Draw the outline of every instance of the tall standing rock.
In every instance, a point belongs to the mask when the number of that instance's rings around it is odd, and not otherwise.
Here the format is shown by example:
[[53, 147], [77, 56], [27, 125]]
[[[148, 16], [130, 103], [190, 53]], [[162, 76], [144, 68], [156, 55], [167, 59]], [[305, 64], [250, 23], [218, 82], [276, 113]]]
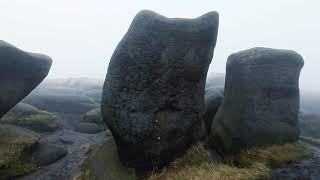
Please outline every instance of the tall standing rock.
[[225, 91], [225, 96], [223, 102], [214, 119], [210, 137], [210, 141], [214, 147], [223, 153], [231, 153], [238, 152], [241, 148], [291, 142], [297, 140], [300, 132], [298, 125], [299, 101], [299, 75], [304, 63], [303, 59], [300, 55], [293, 51], [287, 50], [280, 50], [265, 48], [254, 48], [233, 54], [229, 57], [227, 63]]
[[0, 118], [20, 101], [34, 89], [47, 75], [50, 69], [52, 61], [49, 57], [44, 55], [32, 53], [25, 52], [3, 41], [0, 41]]
[[101, 112], [115, 139], [121, 161], [126, 165], [133, 167], [146, 169], [164, 165], [186, 149], [189, 145], [196, 141], [199, 135], [204, 108], [204, 93], [207, 70], [212, 59], [218, 31], [218, 12], [211, 12], [195, 19], [167, 18], [151, 11], [144, 10], [136, 15], [128, 31], [115, 50], [110, 62], [104, 86]]

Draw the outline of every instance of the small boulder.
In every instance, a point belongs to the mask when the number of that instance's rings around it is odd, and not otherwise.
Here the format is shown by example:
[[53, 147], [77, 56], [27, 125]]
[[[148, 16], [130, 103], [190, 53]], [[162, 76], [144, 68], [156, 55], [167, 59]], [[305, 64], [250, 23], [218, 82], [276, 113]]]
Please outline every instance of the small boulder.
[[218, 110], [223, 100], [224, 94], [224, 88], [222, 87], [218, 88], [220, 87], [214, 88], [216, 87], [212, 87], [205, 90], [205, 110], [204, 121], [207, 135], [209, 135], [210, 134], [212, 122], [216, 113]]
[[222, 153], [232, 153], [237, 152], [242, 148], [292, 142], [297, 140], [300, 132], [298, 124], [299, 102], [299, 75], [304, 63], [303, 59], [298, 53], [288, 50], [281, 50], [266, 48], [254, 48], [233, 54], [229, 57], [227, 63], [225, 91], [225, 96], [222, 104], [214, 118], [209, 141], [213, 147]]
[[92, 99], [88, 97], [83, 95], [64, 94], [38, 93], [32, 93], [22, 101], [25, 103], [27, 103], [32, 105], [40, 109], [52, 112], [70, 113], [83, 114], [92, 109], [98, 106]]
[[38, 144], [36, 149], [33, 153], [31, 162], [39, 166], [46, 166], [51, 164], [57, 161], [67, 155], [68, 153], [67, 149], [60, 145], [51, 143], [42, 142]]
[[78, 132], [92, 134], [98, 133], [104, 130], [104, 127], [100, 126], [96, 124], [92, 123], [80, 122], [82, 123], [80, 123], [76, 125], [74, 130]]
[[204, 94], [207, 71], [212, 59], [218, 31], [218, 12], [210, 12], [196, 19], [168, 18], [151, 11], [144, 10], [138, 13], [134, 19], [127, 33], [117, 47], [110, 61], [104, 86], [101, 110], [103, 118], [109, 127], [118, 146], [118, 150], [121, 161], [126, 165], [137, 168], [150, 169], [164, 165], [186, 150], [192, 144], [199, 139], [201, 124], [203, 120], [204, 108]]
[[102, 126], [100, 125], [105, 126], [105, 122], [102, 120], [100, 108], [95, 108], [91, 110], [86, 113], [83, 117], [83, 122], [87, 122], [96, 124]]
[[47, 75], [50, 69], [52, 62], [51, 58], [44, 55], [26, 52], [23, 51], [6, 42], [0, 40], [0, 104], [0, 118], [32, 91], [36, 86], [38, 86]]

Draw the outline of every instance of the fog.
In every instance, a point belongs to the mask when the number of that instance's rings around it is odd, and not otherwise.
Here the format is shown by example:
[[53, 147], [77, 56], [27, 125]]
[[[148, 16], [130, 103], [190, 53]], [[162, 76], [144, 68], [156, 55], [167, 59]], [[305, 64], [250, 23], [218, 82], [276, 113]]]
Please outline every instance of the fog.
[[227, 58], [231, 53], [257, 46], [261, 46], [286, 49], [292, 49], [300, 53], [305, 58], [305, 66], [302, 71], [300, 83], [302, 88], [320, 92], [320, 85], [317, 74], [320, 67], [319, 55], [320, 25], [317, 21], [320, 17], [320, 2], [316, 0], [303, 1], [299, 0], [270, 0], [266, 1], [246, 0], [238, 1], [224, 0], [173, 1], [165, 0], [120, 0], [116, 1], [96, 0], [18, 0], [0, 0], [0, 38], [24, 50], [43, 53], [52, 57], [54, 62], [48, 78], [85, 77], [104, 78], [111, 55], [128, 28], [135, 14], [142, 9], [149, 9], [169, 17], [177, 17], [194, 18], [214, 9], [220, 13], [220, 25], [217, 45], [214, 58], [210, 68], [210, 72], [224, 72]]

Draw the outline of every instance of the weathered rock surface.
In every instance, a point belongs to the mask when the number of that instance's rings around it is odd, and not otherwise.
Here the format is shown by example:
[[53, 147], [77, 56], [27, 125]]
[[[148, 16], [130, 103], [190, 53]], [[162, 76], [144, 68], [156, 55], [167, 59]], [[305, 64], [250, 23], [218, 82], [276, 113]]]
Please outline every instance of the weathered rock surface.
[[104, 130], [104, 127], [102, 126], [97, 125], [97, 124], [85, 122], [80, 122], [82, 123], [77, 124], [74, 130], [78, 132], [85, 133], [93, 134], [96, 133], [100, 132]]
[[124, 164], [138, 168], [150, 168], [163, 165], [181, 153], [191, 144], [198, 139], [204, 110], [204, 95], [205, 83], [208, 67], [212, 59], [218, 30], [218, 13], [211, 12], [195, 19], [167, 18], [151, 11], [140, 11], [134, 19], [126, 35], [120, 42], [111, 59], [104, 86], [101, 111], [104, 119], [110, 129], [117, 144], [120, 158]]
[[211, 127], [214, 117], [218, 110], [223, 100], [224, 94], [224, 88], [222, 87], [212, 87], [205, 90], [205, 110], [204, 121], [206, 129], [206, 132], [209, 136], [211, 129]]
[[10, 44], [0, 40], [0, 105], [0, 118], [27, 95], [46, 77], [50, 69], [52, 61], [50, 57], [44, 55], [26, 52], [18, 49]]
[[91, 110], [86, 113], [83, 117], [83, 122], [87, 122], [96, 124], [100, 126], [105, 126], [105, 122], [102, 120], [100, 108], [95, 108]]
[[74, 113], [83, 113], [83, 114], [92, 109], [98, 106], [93, 100], [86, 96], [80, 95], [66, 94], [40, 93], [32, 93], [22, 101], [25, 103], [27, 103], [32, 105], [40, 109], [45, 110], [51, 112], [55, 112]]
[[36, 149], [33, 153], [31, 162], [39, 166], [45, 166], [53, 163], [67, 155], [68, 151], [62, 146], [56, 144], [52, 144], [44, 142], [42, 142], [38, 144]]
[[303, 59], [300, 55], [293, 51], [264, 48], [254, 48], [233, 54], [228, 58], [227, 65], [225, 92], [224, 100], [213, 121], [212, 130], [210, 137], [210, 141], [215, 148], [224, 153], [238, 152], [240, 148], [296, 141], [300, 133], [298, 125], [299, 101], [299, 75], [304, 63]]
[[59, 124], [57, 123], [56, 118], [53, 114], [45, 111], [40, 110], [36, 108], [31, 105], [23, 103], [18, 103], [17, 105], [13, 107], [10, 111], [3, 116], [0, 122], [0, 123], [5, 124], [9, 124], [18, 126], [22, 127], [38, 132], [42, 133], [45, 132], [50, 132], [54, 131], [59, 128]]

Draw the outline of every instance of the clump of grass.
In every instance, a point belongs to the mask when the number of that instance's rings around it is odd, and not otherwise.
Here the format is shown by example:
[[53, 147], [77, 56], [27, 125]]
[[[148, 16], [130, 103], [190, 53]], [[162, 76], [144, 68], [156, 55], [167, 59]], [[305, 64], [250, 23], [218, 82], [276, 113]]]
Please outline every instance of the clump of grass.
[[276, 168], [284, 166], [298, 161], [310, 155], [311, 153], [310, 151], [301, 144], [299, 143], [295, 143], [293, 144], [273, 145], [268, 147], [264, 147], [254, 148], [243, 150], [238, 154], [233, 156], [227, 157], [227, 159], [230, 163], [235, 165], [239, 167], [247, 167], [257, 162], [261, 162], [271, 169]]
[[10, 179], [27, 174], [34, 171], [38, 169], [36, 165], [30, 163], [29, 158], [29, 154], [31, 150], [39, 141], [39, 137], [35, 135], [27, 134], [23, 132], [18, 132], [10, 127], [4, 126], [0, 126], [0, 138], [1, 136], [0, 145], [0, 179]]
[[272, 168], [280, 167], [300, 160], [310, 155], [310, 151], [300, 144], [296, 143], [297, 144], [272, 145], [274, 146], [266, 147], [254, 148], [241, 151], [239, 154], [226, 157], [226, 161], [222, 163], [215, 159], [207, 148], [202, 144], [198, 144], [192, 147], [181, 157], [177, 159], [166, 167], [150, 176], [147, 180], [200, 180], [204, 179], [217, 180], [241, 180], [260, 179], [267, 178], [269, 173]]

